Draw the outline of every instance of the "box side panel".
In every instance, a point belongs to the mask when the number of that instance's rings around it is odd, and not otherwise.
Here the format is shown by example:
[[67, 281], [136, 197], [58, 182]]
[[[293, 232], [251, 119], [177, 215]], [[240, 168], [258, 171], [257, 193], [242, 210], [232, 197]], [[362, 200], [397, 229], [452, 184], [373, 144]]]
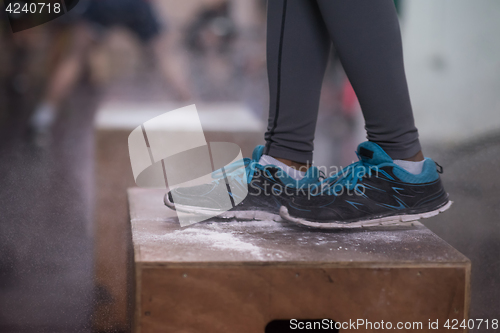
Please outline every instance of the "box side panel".
[[[157, 332], [263, 332], [267, 323], [274, 319], [318, 319], [327, 318], [340, 322], [361, 319], [372, 322], [390, 322], [395, 326], [399, 322], [423, 323], [420, 329], [417, 323], [414, 331], [426, 331], [430, 322], [438, 320], [440, 329], [431, 331], [442, 332], [449, 331], [442, 326], [447, 319], [457, 319], [461, 321], [465, 316], [467, 272], [465, 266], [434, 268], [413, 266], [406, 268], [375, 269], [371, 268], [283, 268], [261, 267], [191, 268], [145, 268], [142, 272], [140, 300], [141, 310], [139, 317], [142, 333]], [[365, 332], [378, 331], [367, 326], [359, 329]]]

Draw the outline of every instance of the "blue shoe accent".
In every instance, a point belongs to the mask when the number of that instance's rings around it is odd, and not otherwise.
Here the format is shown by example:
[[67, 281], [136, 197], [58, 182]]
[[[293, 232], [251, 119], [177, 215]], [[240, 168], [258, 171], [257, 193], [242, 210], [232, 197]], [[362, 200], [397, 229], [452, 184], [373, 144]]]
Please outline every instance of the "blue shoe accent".
[[423, 168], [420, 174], [413, 174], [401, 167], [395, 164], [386, 152], [377, 144], [373, 142], [367, 141], [358, 146], [357, 153], [359, 160], [343, 169], [336, 174], [328, 178], [323, 182], [328, 183], [344, 185], [352, 191], [361, 178], [366, 174], [371, 177], [374, 172], [380, 173], [390, 180], [395, 181], [395, 179], [386, 171], [382, 168], [390, 166], [392, 169], [392, 173], [401, 181], [412, 184], [427, 183], [435, 181], [439, 178], [435, 162], [429, 158], [425, 158]]
[[265, 146], [261, 145], [259, 145], [255, 147], [252, 154], [252, 160], [258, 162], [262, 156], [265, 148]]
[[430, 158], [425, 158], [425, 159], [422, 171], [420, 174], [413, 174], [400, 167], [396, 165], [393, 170], [394, 175], [402, 181], [408, 183], [416, 184], [421, 183], [426, 183], [434, 181], [438, 179], [439, 175], [437, 171], [435, 162]]
[[437, 171], [435, 162], [429, 158], [425, 158], [422, 172], [418, 175], [410, 173], [403, 168], [393, 163], [393, 161], [385, 151], [377, 144], [371, 141], [367, 141], [360, 144], [358, 147], [357, 153], [361, 160], [369, 164], [379, 166], [380, 168], [384, 166], [389, 165], [393, 167], [393, 172], [395, 176], [404, 182], [416, 184], [421, 183], [425, 183], [437, 180], [440, 177]]

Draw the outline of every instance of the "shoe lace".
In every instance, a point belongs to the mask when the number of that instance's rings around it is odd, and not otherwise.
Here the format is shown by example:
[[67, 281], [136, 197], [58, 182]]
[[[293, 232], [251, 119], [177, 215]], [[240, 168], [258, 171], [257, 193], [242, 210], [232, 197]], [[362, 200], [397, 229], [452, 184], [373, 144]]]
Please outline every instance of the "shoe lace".
[[373, 165], [364, 162], [357, 153], [359, 160], [342, 169], [334, 175], [323, 180], [322, 185], [321, 183], [322, 189], [321, 194], [336, 195], [340, 195], [337, 191], [337, 187], [344, 187], [349, 190], [354, 190], [359, 181], [360, 181], [366, 173], [371, 176]]

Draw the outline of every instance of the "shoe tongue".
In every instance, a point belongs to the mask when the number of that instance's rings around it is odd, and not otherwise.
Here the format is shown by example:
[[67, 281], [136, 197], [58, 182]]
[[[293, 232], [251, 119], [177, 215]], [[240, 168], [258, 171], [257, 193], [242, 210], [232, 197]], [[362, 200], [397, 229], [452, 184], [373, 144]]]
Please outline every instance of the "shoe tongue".
[[383, 163], [389, 163], [393, 161], [387, 154], [379, 145], [375, 143], [370, 141], [362, 142], [358, 147], [357, 152], [361, 160], [365, 162], [373, 165], [377, 165]]
[[259, 145], [257, 146], [256, 146], [252, 154], [252, 160], [258, 162], [262, 156], [264, 151], [264, 147], [263, 145]]

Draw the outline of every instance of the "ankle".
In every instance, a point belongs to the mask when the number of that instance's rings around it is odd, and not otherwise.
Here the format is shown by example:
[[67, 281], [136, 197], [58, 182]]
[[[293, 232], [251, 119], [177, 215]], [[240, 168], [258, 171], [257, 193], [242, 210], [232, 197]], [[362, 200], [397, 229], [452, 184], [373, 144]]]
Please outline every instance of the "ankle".
[[419, 151], [418, 153], [413, 156], [409, 158], [403, 159], [402, 160], [406, 161], [419, 162], [424, 160], [424, 156], [422, 152], [423, 151]]
[[272, 156], [272, 157], [286, 165], [292, 168], [302, 172], [306, 172], [309, 169], [310, 165], [306, 163], [301, 163], [293, 161], [286, 159], [276, 157]]

